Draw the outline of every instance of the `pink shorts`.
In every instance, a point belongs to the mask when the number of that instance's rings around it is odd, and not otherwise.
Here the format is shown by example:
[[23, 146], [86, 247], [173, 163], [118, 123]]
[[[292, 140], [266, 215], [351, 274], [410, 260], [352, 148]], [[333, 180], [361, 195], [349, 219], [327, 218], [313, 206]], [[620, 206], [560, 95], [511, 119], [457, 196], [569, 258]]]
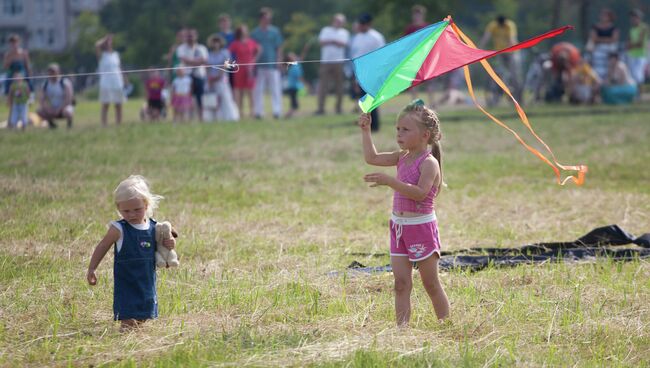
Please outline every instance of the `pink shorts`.
[[410, 261], [414, 262], [421, 261], [436, 253], [440, 256], [440, 243], [436, 218], [435, 213], [411, 218], [399, 217], [395, 215], [391, 215], [390, 226], [391, 241], [390, 250], [390, 256], [408, 256]]
[[173, 95], [172, 98], [172, 105], [174, 109], [175, 110], [179, 112], [187, 112], [191, 110], [192, 106], [192, 96], [190, 95]]

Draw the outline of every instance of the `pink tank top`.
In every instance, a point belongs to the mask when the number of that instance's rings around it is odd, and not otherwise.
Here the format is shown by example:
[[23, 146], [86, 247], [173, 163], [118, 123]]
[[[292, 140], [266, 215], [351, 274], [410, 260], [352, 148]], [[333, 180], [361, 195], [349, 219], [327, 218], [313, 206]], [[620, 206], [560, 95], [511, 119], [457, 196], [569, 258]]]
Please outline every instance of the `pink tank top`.
[[[437, 193], [437, 188], [434, 184], [425, 198], [425, 199], [419, 202], [411, 199], [403, 195], [397, 191], [394, 192], [393, 203], [393, 212], [412, 212], [416, 213], [429, 214], [434, 211], [434, 199]], [[405, 161], [408, 154], [402, 155], [399, 158], [397, 165], [397, 179], [408, 184], [417, 185], [420, 177], [420, 165], [422, 161], [431, 155], [430, 152], [427, 151], [408, 165]]]

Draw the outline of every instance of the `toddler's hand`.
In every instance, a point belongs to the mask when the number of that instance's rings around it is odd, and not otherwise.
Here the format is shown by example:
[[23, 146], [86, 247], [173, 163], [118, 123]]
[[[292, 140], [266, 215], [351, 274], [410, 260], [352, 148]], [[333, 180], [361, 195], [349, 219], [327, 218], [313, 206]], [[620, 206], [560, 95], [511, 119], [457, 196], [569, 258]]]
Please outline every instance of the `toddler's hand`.
[[165, 239], [163, 241], [163, 246], [171, 250], [175, 248], [175, 246], [176, 240], [172, 237], [173, 238]]
[[97, 281], [97, 277], [95, 271], [96, 270], [93, 270], [89, 269], [87, 273], [87, 280], [89, 284], [93, 286], [96, 285]]
[[360, 128], [364, 131], [369, 131], [372, 119], [371, 120], [371, 115], [367, 113], [362, 113], [359, 118], [358, 120], [358, 124]]

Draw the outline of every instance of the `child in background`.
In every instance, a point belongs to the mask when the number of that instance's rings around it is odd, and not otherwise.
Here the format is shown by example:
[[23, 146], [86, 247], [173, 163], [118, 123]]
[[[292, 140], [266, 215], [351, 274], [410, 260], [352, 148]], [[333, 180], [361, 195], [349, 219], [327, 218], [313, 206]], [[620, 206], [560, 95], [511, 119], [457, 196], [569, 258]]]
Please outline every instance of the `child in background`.
[[176, 76], [173, 80], [171, 85], [172, 97], [172, 104], [174, 111], [173, 122], [181, 122], [188, 121], [192, 107], [192, 80], [183, 68], [178, 68], [176, 71]]
[[290, 63], [296, 63], [288, 65], [287, 76], [287, 87], [285, 91], [290, 99], [290, 108], [284, 117], [288, 118], [292, 117], [299, 108], [298, 98], [298, 94], [304, 87], [303, 70], [301, 64], [299, 63], [300, 59], [293, 51], [287, 54], [287, 61]]
[[145, 82], [145, 86], [147, 95], [147, 101], [146, 116], [152, 121], [158, 121], [160, 118], [165, 105], [162, 95], [162, 93], [166, 83], [165, 79], [161, 77], [159, 70], [152, 70]]
[[13, 80], [9, 88], [8, 95], [8, 104], [10, 108], [8, 127], [12, 129], [17, 128], [25, 129], [28, 123], [28, 103], [31, 91], [21, 72], [15, 72], [13, 75]]
[[[106, 234], [96, 247], [92, 255], [87, 272], [87, 280], [90, 285], [97, 285], [97, 279], [96, 270], [109, 248], [115, 244], [114, 270], [114, 299], [113, 304], [114, 320], [120, 320], [122, 329], [134, 327], [147, 320], [157, 318], [158, 314], [158, 307], [156, 289], [156, 271], [155, 252], [157, 247], [155, 233], [156, 221], [150, 218], [162, 197], [151, 193], [148, 184], [142, 176], [132, 175], [120, 183], [114, 191], [114, 201], [122, 219], [118, 221], [112, 221]], [[171, 249], [175, 248], [175, 238], [169, 238], [159, 245]]]
[[408, 326], [411, 312], [410, 297], [412, 286], [412, 263], [417, 263], [423, 285], [432, 303], [438, 319], [445, 319], [449, 313], [449, 302], [438, 276], [438, 261], [440, 257], [440, 243], [434, 207], [434, 203], [443, 182], [440, 143], [441, 133], [438, 118], [434, 111], [426, 107], [422, 100], [416, 100], [404, 108], [397, 118], [397, 140], [400, 150], [391, 152], [377, 152], [373, 143], [370, 131], [371, 119], [370, 114], [362, 114], [359, 119], [359, 125], [361, 129], [365, 162], [377, 166], [397, 166], [397, 177], [381, 173], [365, 174], [364, 181], [371, 183], [371, 187], [385, 185], [394, 189], [393, 210], [390, 223], [391, 240], [390, 253], [395, 285], [395, 305], [397, 326]]

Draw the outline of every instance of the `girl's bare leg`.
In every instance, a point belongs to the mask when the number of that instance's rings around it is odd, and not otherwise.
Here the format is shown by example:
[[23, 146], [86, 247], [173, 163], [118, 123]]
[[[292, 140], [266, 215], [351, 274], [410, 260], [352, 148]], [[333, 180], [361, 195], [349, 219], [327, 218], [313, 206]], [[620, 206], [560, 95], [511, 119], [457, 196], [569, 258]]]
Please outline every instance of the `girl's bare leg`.
[[391, 256], [391, 262], [394, 278], [395, 304], [396, 320], [397, 326], [408, 326], [411, 313], [410, 297], [412, 289], [412, 264], [406, 256]]
[[449, 316], [449, 304], [447, 296], [440, 281], [438, 271], [438, 266], [439, 256], [435, 252], [432, 256], [422, 261], [418, 262], [418, 267], [423, 285], [432, 302], [437, 318], [443, 320]]

